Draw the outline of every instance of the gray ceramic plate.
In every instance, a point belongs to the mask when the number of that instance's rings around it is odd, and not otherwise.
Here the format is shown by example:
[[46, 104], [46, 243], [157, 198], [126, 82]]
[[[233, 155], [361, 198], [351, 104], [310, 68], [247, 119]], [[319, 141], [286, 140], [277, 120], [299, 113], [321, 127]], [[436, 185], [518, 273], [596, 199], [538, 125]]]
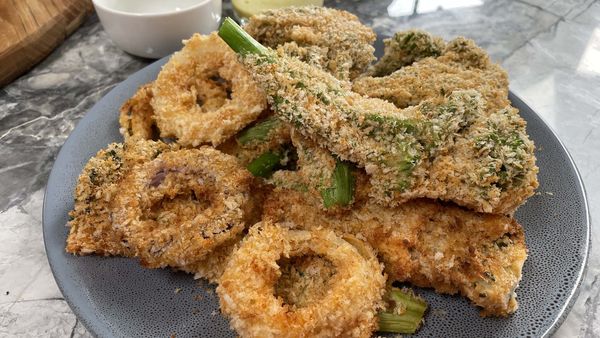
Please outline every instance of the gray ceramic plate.
[[[136, 260], [123, 258], [77, 257], [65, 253], [67, 212], [73, 208], [73, 193], [77, 178], [86, 161], [107, 144], [123, 140], [118, 132], [118, 108], [141, 85], [154, 79], [166, 58], [141, 70], [113, 89], [92, 108], [79, 123], [60, 151], [49, 178], [43, 208], [43, 227], [47, 255], [57, 283], [74, 312], [90, 331], [101, 337], [168, 337], [175, 333], [177, 337], [200, 336], [210, 337], [235, 336], [228, 328], [228, 322], [218, 313], [218, 304], [213, 287], [193, 280], [191, 275], [164, 270], [150, 270], [140, 267]], [[547, 336], [560, 325], [575, 300], [585, 269], [589, 247], [590, 227], [587, 203], [581, 180], [572, 159], [557, 137], [538, 115], [512, 93], [510, 99], [528, 122], [528, 132], [537, 146], [536, 154], [540, 171], [540, 192], [519, 209], [516, 216], [525, 229], [529, 257], [524, 266], [523, 279], [518, 290], [519, 310], [509, 318], [480, 318], [477, 309], [461, 297], [438, 295], [428, 290], [418, 290], [429, 302], [431, 309], [418, 336], [505, 337]]]

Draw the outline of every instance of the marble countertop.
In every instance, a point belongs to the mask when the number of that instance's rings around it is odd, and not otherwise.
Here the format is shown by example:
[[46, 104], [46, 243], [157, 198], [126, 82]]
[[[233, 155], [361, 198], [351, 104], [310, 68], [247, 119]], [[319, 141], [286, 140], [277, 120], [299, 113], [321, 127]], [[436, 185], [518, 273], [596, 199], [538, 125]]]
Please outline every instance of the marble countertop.
[[[84, 113], [114, 86], [150, 62], [124, 53], [113, 44], [99, 23], [97, 17], [93, 16], [44, 61], [28, 73], [0, 90], [0, 244], [0, 336], [86, 337], [91, 336], [71, 311], [57, 288], [45, 256], [41, 225], [41, 210], [45, 184], [58, 150]], [[463, 35], [473, 39], [508, 71], [512, 90], [519, 95], [552, 126], [566, 145], [577, 164], [586, 186], [593, 220], [600, 219], [600, 83], [600, 1], [584, 0], [489, 0], [465, 0], [459, 1], [419, 0], [416, 10], [410, 1], [339, 1], [325, 1], [330, 5], [352, 11], [381, 35], [389, 35], [396, 31], [413, 27], [422, 28], [446, 38]], [[600, 337], [600, 248], [593, 245], [588, 269], [578, 300], [564, 323], [554, 336], [560, 337]], [[593, 243], [599, 243], [600, 230], [597, 226], [592, 229]]]

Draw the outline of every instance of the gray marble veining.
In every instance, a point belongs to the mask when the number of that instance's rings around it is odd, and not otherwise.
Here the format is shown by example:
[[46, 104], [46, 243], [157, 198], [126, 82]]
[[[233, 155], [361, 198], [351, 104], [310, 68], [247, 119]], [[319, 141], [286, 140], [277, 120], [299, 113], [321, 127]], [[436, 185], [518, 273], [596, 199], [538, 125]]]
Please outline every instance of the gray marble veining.
[[0, 196], [0, 211], [17, 204], [30, 194], [44, 186], [55, 155], [62, 144], [81, 116], [101, 97], [117, 83], [126, 78], [129, 74], [147, 64], [147, 60], [136, 59], [124, 53], [112, 44], [95, 17], [91, 19], [43, 62], [26, 75], [0, 90], [0, 152], [3, 156], [0, 167], [0, 186], [3, 192]]
[[[114, 46], [94, 15], [44, 61], [28, 73], [0, 90], [0, 244], [0, 337], [11, 336], [88, 337], [88, 333], [72, 313], [56, 286], [46, 260], [41, 233], [41, 209], [44, 185], [58, 150], [83, 114], [112, 87], [149, 62], [124, 53]], [[472, 38], [489, 51], [493, 59], [501, 63], [508, 71], [512, 89], [533, 107], [557, 132], [575, 159], [586, 185], [593, 219], [600, 219], [600, 119], [600, 2], [589, 0], [548, 1], [536, 0], [452, 1], [420, 0], [416, 9], [408, 5], [408, 12], [401, 10], [409, 1], [396, 1], [393, 7], [389, 1], [327, 1], [327, 5], [350, 10], [383, 36], [408, 27], [419, 27], [449, 39], [459, 34]], [[556, 337], [600, 337], [600, 250], [593, 246], [587, 275], [575, 306], [558, 332]], [[596, 226], [592, 233], [594, 244], [600, 240], [600, 231]]]

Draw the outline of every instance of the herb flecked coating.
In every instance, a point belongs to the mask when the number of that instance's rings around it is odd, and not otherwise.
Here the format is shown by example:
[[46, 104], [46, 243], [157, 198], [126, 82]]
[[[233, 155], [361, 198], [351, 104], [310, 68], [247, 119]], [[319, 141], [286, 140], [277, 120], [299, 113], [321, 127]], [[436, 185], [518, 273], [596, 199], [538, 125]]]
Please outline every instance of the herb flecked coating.
[[384, 54], [369, 70], [368, 74], [377, 77], [388, 75], [401, 68], [421, 59], [428, 57], [436, 57], [441, 55], [446, 43], [440, 37], [434, 36], [422, 30], [413, 29], [413, 30], [404, 31], [395, 33], [392, 38], [385, 39], [383, 40], [385, 47]]
[[[537, 185], [534, 146], [525, 133], [525, 122], [514, 108], [508, 108], [491, 113], [485, 113], [485, 102], [476, 90], [453, 91], [439, 101], [423, 101], [418, 105], [400, 109], [387, 101], [363, 96], [348, 89], [345, 84], [326, 72], [284, 54], [268, 51], [261, 54], [245, 54], [242, 61], [252, 72], [256, 81], [265, 91], [271, 105], [278, 117], [292, 124], [300, 132], [328, 149], [341, 159], [353, 162], [364, 168], [371, 177], [372, 189], [371, 196], [382, 204], [397, 205], [413, 198], [424, 197], [448, 200], [481, 212], [510, 213], [532, 195]], [[489, 143], [486, 148], [497, 149], [492, 153], [505, 153], [510, 156], [492, 155], [490, 151], [482, 151], [476, 140], [481, 144], [481, 132], [490, 128], [485, 120], [497, 120], [496, 128], [512, 130], [519, 143], [519, 157], [508, 154], [502, 143]], [[490, 173], [485, 180], [474, 174], [484, 171], [483, 167]], [[490, 155], [496, 159], [494, 168], [488, 163]], [[510, 160], [510, 171], [505, 163]]]
[[268, 47], [276, 48], [285, 53], [301, 59], [330, 73], [339, 79], [348, 80], [355, 78], [366, 70], [370, 63], [375, 60], [373, 43], [377, 37], [371, 28], [362, 24], [355, 15], [348, 12], [324, 7], [306, 6], [271, 10], [267, 10], [250, 18], [244, 29], [259, 42]]

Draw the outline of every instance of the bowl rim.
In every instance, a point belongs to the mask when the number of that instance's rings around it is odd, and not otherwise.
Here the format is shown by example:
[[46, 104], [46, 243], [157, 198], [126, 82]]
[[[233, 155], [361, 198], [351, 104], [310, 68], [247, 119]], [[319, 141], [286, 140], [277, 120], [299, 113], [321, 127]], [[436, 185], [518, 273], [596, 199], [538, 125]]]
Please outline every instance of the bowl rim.
[[215, 1], [221, 2], [223, 0], [202, 0], [198, 3], [180, 10], [174, 10], [163, 12], [139, 13], [122, 11], [111, 8], [103, 4], [101, 4], [102, 0], [92, 0], [92, 2], [97, 11], [98, 7], [102, 10], [110, 13], [116, 15], [132, 17], [148, 17], [146, 18], [155, 17], [163, 17], [172, 15], [177, 14], [181, 14], [192, 11], [209, 3]]

